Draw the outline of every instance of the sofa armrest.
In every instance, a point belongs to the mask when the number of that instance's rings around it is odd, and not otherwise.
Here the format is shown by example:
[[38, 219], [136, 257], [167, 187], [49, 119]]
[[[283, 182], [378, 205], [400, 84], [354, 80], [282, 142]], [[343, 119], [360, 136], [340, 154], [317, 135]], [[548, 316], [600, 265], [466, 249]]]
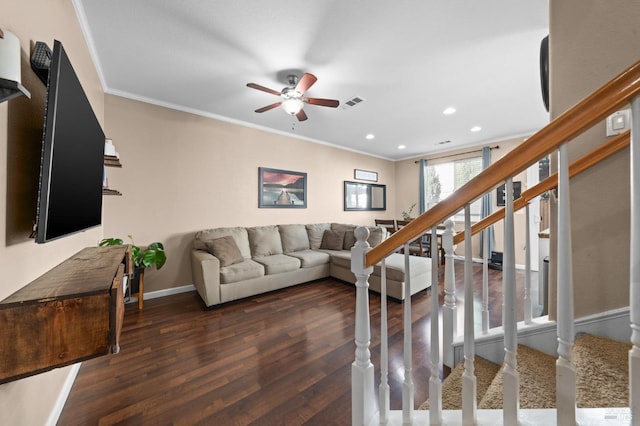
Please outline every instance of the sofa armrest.
[[191, 254], [191, 261], [193, 278], [195, 286], [199, 294], [205, 303], [207, 307], [221, 303], [220, 288], [220, 262], [215, 256], [205, 251], [194, 249]]

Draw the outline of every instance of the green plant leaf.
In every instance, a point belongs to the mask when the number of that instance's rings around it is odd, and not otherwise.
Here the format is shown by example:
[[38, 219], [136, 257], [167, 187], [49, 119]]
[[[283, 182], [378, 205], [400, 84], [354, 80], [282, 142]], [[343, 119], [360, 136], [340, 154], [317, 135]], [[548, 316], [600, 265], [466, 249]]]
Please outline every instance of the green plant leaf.
[[103, 247], [104, 246], [114, 246], [121, 245], [123, 244], [123, 240], [118, 238], [105, 238], [99, 242], [99, 246]]
[[[166, 255], [164, 251], [164, 245], [160, 242], [151, 243], [146, 249], [141, 248], [135, 244], [132, 236], [128, 234], [128, 237], [131, 241], [131, 254], [134, 267], [138, 268], [143, 267], [144, 268], [154, 266], [158, 269], [162, 268], [166, 262]], [[122, 245], [124, 240], [117, 238], [106, 238], [99, 242], [99, 246], [105, 246]]]
[[167, 260], [167, 256], [162, 248], [162, 244], [158, 243], [154, 243], [149, 246], [144, 252], [142, 256], [142, 264], [147, 267], [154, 265], [158, 269], [162, 268]]

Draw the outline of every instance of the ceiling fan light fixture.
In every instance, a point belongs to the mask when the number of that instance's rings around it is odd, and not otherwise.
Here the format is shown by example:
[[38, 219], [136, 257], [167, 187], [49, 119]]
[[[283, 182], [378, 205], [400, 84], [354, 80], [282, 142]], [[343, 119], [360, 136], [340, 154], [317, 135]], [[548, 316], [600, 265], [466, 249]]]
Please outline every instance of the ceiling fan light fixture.
[[299, 99], [295, 98], [291, 98], [284, 100], [281, 104], [282, 108], [289, 114], [291, 115], [295, 115], [301, 110], [303, 106], [303, 102]]

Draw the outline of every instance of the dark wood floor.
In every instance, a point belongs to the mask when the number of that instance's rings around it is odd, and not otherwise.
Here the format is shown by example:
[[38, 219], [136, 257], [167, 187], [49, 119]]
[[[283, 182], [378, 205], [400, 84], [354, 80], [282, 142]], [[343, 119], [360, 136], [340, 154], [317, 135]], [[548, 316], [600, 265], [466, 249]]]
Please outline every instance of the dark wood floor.
[[[351, 364], [354, 359], [354, 330], [355, 288], [342, 282], [326, 279], [226, 304], [213, 310], [206, 310], [198, 295], [192, 292], [146, 301], [144, 311], [138, 311], [136, 303], [127, 305], [119, 354], [90, 360], [83, 363], [57, 425], [302, 425], [348, 425], [351, 421]], [[416, 407], [428, 398], [430, 314], [430, 291], [424, 291], [412, 297], [413, 349], [415, 399]], [[389, 302], [389, 320], [391, 409], [400, 409], [403, 374], [402, 335], [402, 303]], [[371, 292], [372, 341], [371, 346], [372, 360], [376, 368], [376, 388], [379, 382], [380, 296]], [[490, 270], [492, 326], [499, 325], [501, 320], [502, 289], [501, 272]], [[456, 262], [457, 288], [462, 295], [462, 265]], [[518, 271], [518, 295], [522, 297], [522, 274]], [[474, 282], [480, 283], [481, 269], [476, 264]], [[442, 299], [442, 285], [438, 290]]]

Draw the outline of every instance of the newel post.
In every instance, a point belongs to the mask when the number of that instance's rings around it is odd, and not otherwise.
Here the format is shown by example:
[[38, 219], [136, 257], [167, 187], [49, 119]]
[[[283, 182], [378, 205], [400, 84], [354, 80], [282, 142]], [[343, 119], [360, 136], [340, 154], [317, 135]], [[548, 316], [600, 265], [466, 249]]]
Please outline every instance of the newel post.
[[370, 345], [370, 335], [368, 283], [368, 279], [374, 267], [365, 267], [365, 253], [371, 249], [368, 243], [369, 231], [366, 227], [358, 227], [354, 232], [357, 242], [351, 250], [351, 270], [356, 278], [355, 344], [355, 359], [352, 365], [352, 425], [368, 425], [375, 415], [374, 368], [371, 362]]

